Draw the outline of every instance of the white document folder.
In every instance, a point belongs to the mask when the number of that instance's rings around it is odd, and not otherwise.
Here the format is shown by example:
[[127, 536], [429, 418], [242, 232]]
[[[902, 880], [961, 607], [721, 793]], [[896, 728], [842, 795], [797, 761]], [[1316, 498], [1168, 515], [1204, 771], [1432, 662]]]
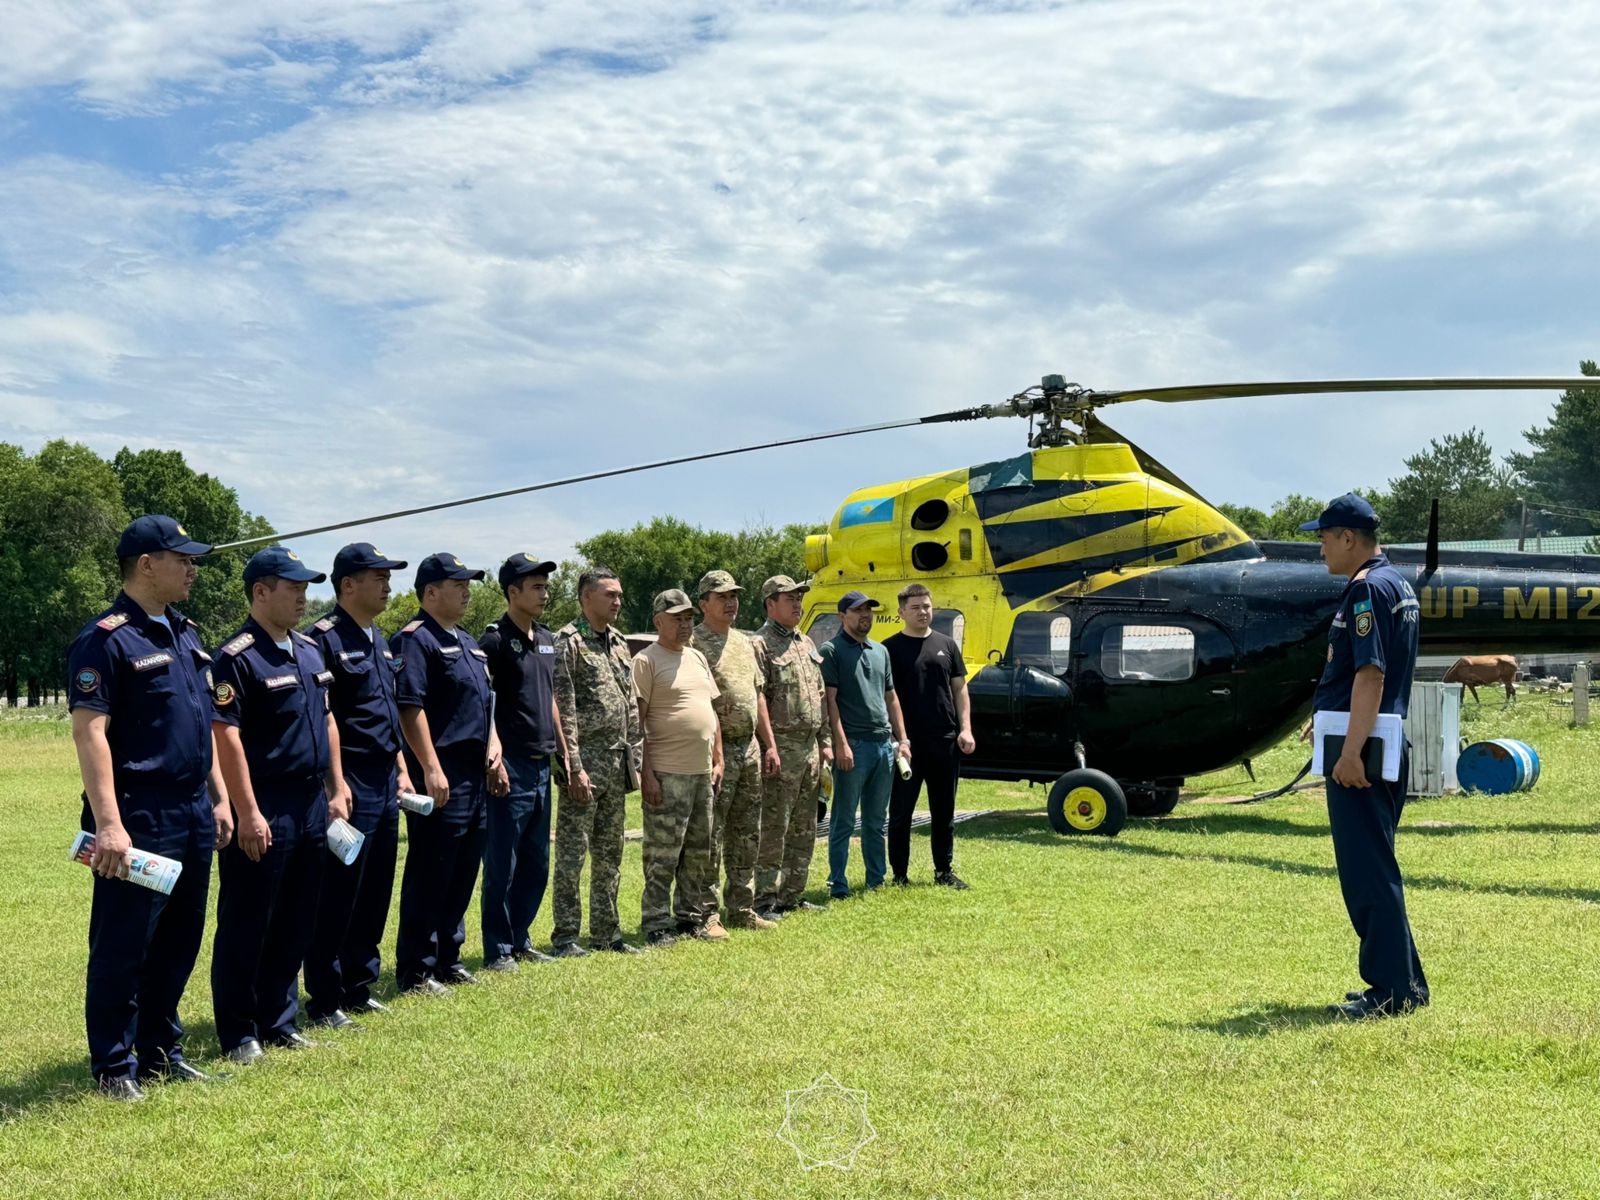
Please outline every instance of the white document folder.
[[[1383, 749], [1382, 776], [1385, 781], [1398, 781], [1401, 756], [1404, 745], [1404, 731], [1402, 718], [1394, 714], [1378, 714], [1370, 737], [1379, 739]], [[1343, 736], [1348, 732], [1349, 712], [1320, 710], [1314, 713], [1312, 733], [1313, 757], [1311, 773], [1326, 776], [1332, 765], [1323, 763], [1324, 738], [1331, 735]]]

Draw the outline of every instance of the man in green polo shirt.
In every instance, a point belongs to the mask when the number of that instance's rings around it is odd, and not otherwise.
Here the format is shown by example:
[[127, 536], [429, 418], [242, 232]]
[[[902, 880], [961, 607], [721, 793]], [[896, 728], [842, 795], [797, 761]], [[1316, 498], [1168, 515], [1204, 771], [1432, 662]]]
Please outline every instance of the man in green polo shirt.
[[861, 846], [868, 890], [882, 885], [886, 870], [885, 828], [897, 753], [909, 760], [911, 752], [894, 686], [889, 656], [882, 644], [870, 640], [874, 610], [881, 605], [858, 590], [840, 598], [841, 631], [821, 647], [821, 668], [835, 751], [835, 791], [829, 825], [829, 882], [831, 895], [839, 900], [850, 895], [846, 875], [850, 842], [859, 805], [862, 825]]

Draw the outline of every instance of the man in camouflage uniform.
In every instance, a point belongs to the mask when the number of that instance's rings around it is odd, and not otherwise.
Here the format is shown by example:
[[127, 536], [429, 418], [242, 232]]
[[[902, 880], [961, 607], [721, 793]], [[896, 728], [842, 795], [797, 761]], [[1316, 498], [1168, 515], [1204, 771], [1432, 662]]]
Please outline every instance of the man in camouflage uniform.
[[757, 861], [757, 912], [766, 919], [777, 919], [789, 911], [825, 908], [805, 900], [803, 894], [815, 846], [817, 821], [816, 802], [821, 773], [832, 765], [833, 754], [818, 653], [809, 638], [797, 631], [808, 586], [781, 575], [767, 579], [760, 590], [768, 619], [755, 635], [763, 650], [766, 702], [780, 763], [780, 774], [765, 780]]
[[637, 787], [633, 757], [642, 738], [631, 673], [631, 657], [624, 637], [613, 625], [622, 605], [623, 589], [613, 572], [594, 568], [579, 579], [580, 617], [557, 630], [554, 692], [564, 738], [565, 776], [560, 786], [552, 895], [554, 918], [552, 949], [560, 957], [582, 957], [590, 952], [578, 944], [582, 921], [580, 882], [586, 853], [590, 856], [590, 944], [594, 949], [638, 953], [621, 937], [617, 903], [627, 793]]
[[725, 570], [710, 570], [700, 579], [697, 590], [703, 620], [695, 626], [690, 644], [707, 658], [720, 694], [714, 703], [720, 725], [725, 773], [714, 803], [712, 838], [713, 852], [711, 882], [702, 903], [701, 922], [708, 925], [718, 919], [717, 860], [725, 862], [727, 926], [736, 928], [773, 929], [774, 923], [754, 913], [754, 877], [760, 833], [763, 776], [776, 776], [780, 763], [768, 718], [763, 646], [750, 635], [732, 627], [739, 610], [740, 587]]

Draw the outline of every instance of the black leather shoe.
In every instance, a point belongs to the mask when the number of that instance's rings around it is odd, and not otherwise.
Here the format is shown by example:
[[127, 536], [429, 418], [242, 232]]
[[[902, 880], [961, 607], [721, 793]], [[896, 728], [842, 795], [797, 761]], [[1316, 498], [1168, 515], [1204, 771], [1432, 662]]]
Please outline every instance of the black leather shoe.
[[142, 1066], [139, 1072], [139, 1082], [185, 1082], [204, 1083], [213, 1082], [223, 1077], [206, 1073], [182, 1059], [164, 1061], [147, 1069]]
[[562, 942], [553, 946], [553, 957], [557, 959], [586, 957], [592, 952], [574, 942]]
[[829, 905], [816, 903], [803, 899], [786, 911], [800, 911], [821, 912], [827, 910]]
[[404, 988], [403, 992], [408, 995], [429, 996], [441, 996], [449, 994], [449, 989], [437, 980], [427, 975], [415, 983]]
[[249, 1066], [264, 1057], [264, 1051], [260, 1043], [255, 1038], [249, 1038], [224, 1053], [224, 1058], [238, 1066]]
[[1345, 1001], [1359, 1001], [1365, 999], [1367, 992], [1353, 990], [1345, 992]]
[[285, 1034], [268, 1037], [268, 1044], [275, 1048], [296, 1050], [313, 1048], [318, 1044], [307, 1038], [297, 1030]]
[[668, 929], [659, 929], [646, 934], [646, 941], [652, 948], [665, 948], [676, 944], [679, 939], [675, 933]]
[[519, 961], [529, 961], [539, 963], [546, 963], [553, 962], [554, 958], [550, 955], [531, 947], [527, 947], [513, 951], [513, 957]]
[[766, 920], [771, 921], [780, 921], [788, 910], [775, 906], [768, 906], [756, 910], [756, 914]]
[[362, 1026], [341, 1009], [335, 1009], [327, 1014], [311, 1019], [310, 1024], [316, 1027], [342, 1031], [359, 1031]]
[[354, 1011], [364, 1014], [380, 1014], [389, 1012], [388, 1006], [377, 1000], [369, 997], [359, 1004], [352, 1006]]
[[641, 953], [639, 948], [627, 942], [621, 938], [618, 938], [603, 946], [594, 947], [593, 949], [629, 955], [637, 955]]
[[969, 886], [952, 871], [936, 872], [934, 879], [936, 885], [952, 888], [954, 890], [968, 890]]
[[1364, 995], [1359, 999], [1336, 1005], [1329, 1006], [1329, 1013], [1337, 1019], [1348, 1020], [1362, 1020], [1386, 1018], [1396, 1015], [1393, 1003], [1387, 1000], [1379, 1001]]
[[701, 937], [703, 927], [700, 922], [692, 920], [679, 920], [676, 925], [674, 931], [677, 937], [684, 938]]
[[906, 888], [910, 887], [910, 879], [906, 876], [895, 876], [890, 880], [891, 886]]
[[464, 985], [476, 983], [476, 978], [468, 969], [458, 963], [447, 969], [442, 977], [441, 982], [447, 985]]
[[518, 962], [511, 955], [505, 955], [486, 962], [482, 970], [499, 973], [513, 973], [519, 970]]
[[101, 1078], [98, 1082], [98, 1089], [101, 1095], [109, 1099], [121, 1102], [142, 1102], [146, 1097], [133, 1077], [126, 1076]]

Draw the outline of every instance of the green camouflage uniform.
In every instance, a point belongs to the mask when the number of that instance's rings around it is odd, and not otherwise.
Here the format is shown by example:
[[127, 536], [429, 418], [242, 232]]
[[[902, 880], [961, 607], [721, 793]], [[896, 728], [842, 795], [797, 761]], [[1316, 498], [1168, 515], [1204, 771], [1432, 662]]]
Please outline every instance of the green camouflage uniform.
[[727, 877], [726, 902], [729, 919], [753, 913], [755, 896], [754, 878], [759, 841], [762, 799], [761, 752], [755, 732], [759, 696], [765, 692], [764, 649], [748, 634], [735, 629], [720, 635], [701, 622], [695, 627], [690, 644], [705, 656], [720, 694], [713, 702], [721, 727], [724, 774], [714, 801], [710, 884], [701, 902], [701, 920], [718, 912], [720, 900], [716, 869], [719, 856], [723, 861]]
[[779, 776], [765, 780], [757, 861], [757, 908], [786, 907], [797, 904], [804, 891], [816, 841], [816, 806], [823, 750], [832, 748], [818, 655], [809, 638], [769, 619], [755, 635], [761, 646], [769, 717], [782, 764]]
[[643, 738], [632, 686], [631, 659], [626, 642], [614, 626], [599, 634], [581, 617], [557, 631], [554, 691], [565, 738], [564, 754], [569, 772], [586, 771], [593, 796], [587, 805], [575, 802], [567, 785], [560, 787], [552, 893], [555, 944], [578, 941], [582, 922], [580, 883], [586, 853], [591, 857], [590, 900], [590, 943], [604, 947], [620, 936], [617, 901], [624, 832], [628, 758]]
[[643, 851], [644, 887], [641, 905], [641, 930], [645, 935], [684, 923], [699, 924], [702, 918], [698, 904], [707, 890], [707, 880], [715, 880], [715, 863], [711, 842], [712, 806], [711, 776], [707, 774], [684, 775], [657, 772], [664, 800], [659, 809], [643, 808]]

